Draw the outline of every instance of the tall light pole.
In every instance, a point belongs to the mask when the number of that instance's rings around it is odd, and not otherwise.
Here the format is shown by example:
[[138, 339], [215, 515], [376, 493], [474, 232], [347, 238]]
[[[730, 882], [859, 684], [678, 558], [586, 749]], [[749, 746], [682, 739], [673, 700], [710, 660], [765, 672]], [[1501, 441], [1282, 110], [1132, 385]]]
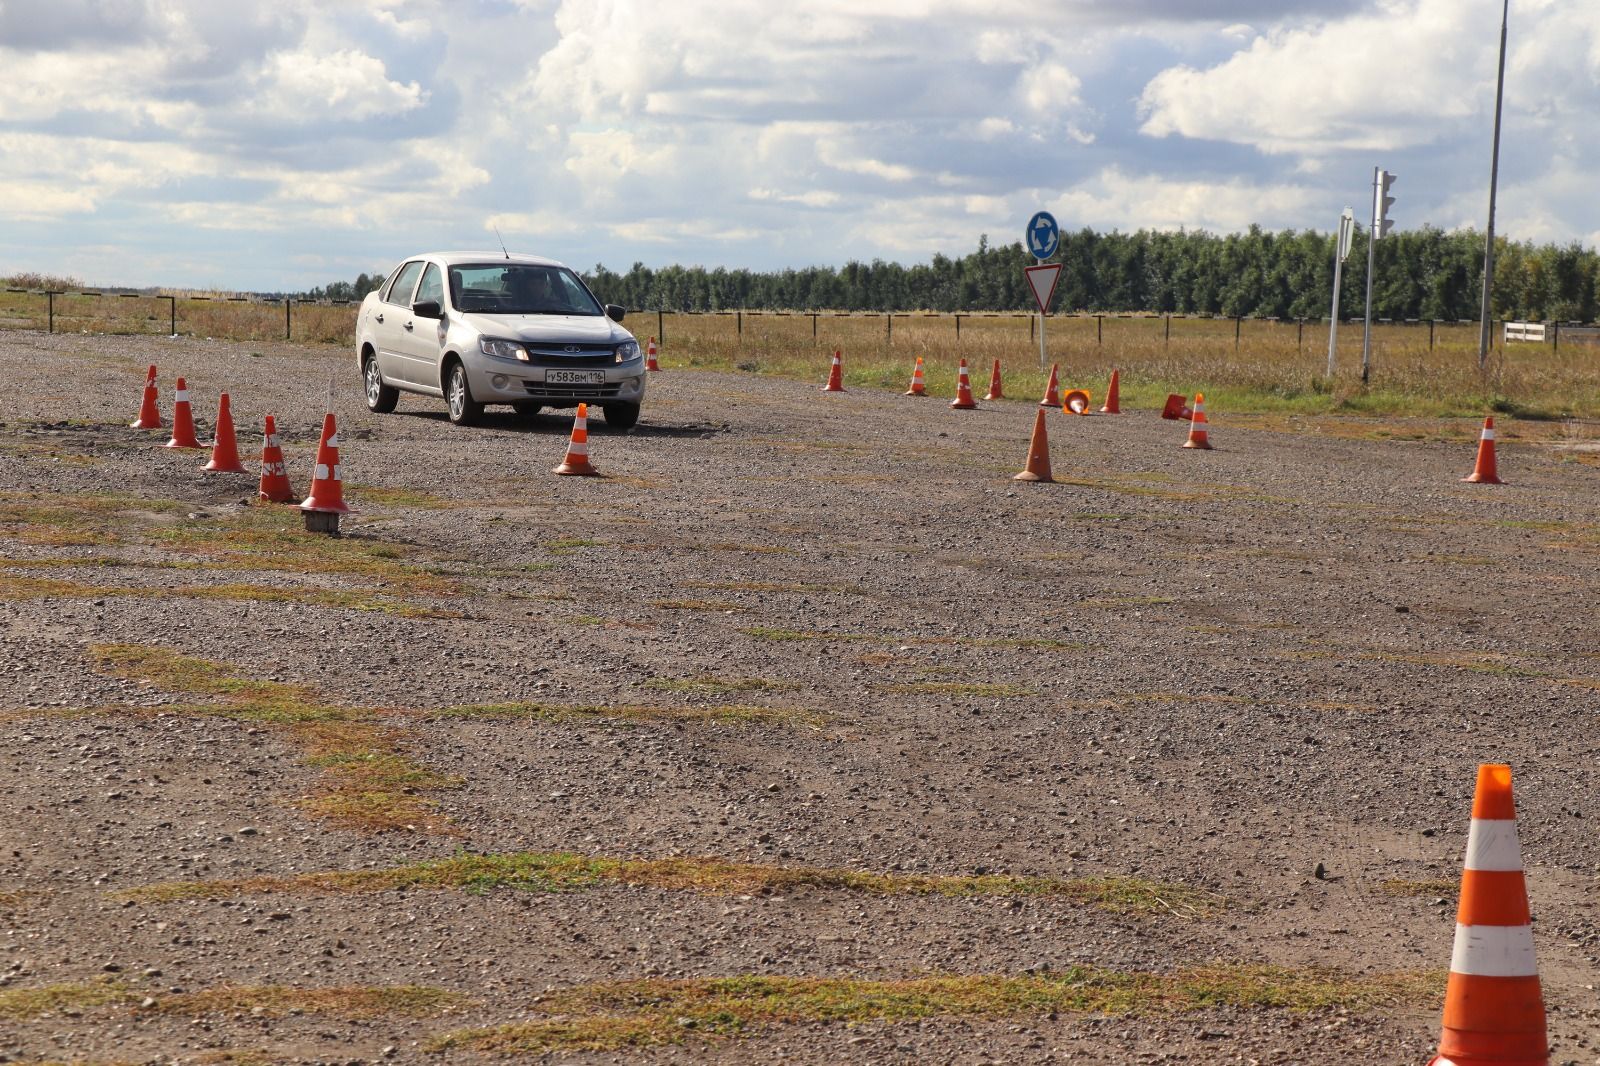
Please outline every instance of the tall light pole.
[[1509, 0], [1503, 0], [1502, 26], [1500, 40], [1496, 99], [1494, 121], [1490, 189], [1480, 317], [1481, 317], [1479, 359], [1480, 374], [1485, 372], [1491, 343], [1491, 299], [1494, 265], [1495, 212], [1507, 35]]

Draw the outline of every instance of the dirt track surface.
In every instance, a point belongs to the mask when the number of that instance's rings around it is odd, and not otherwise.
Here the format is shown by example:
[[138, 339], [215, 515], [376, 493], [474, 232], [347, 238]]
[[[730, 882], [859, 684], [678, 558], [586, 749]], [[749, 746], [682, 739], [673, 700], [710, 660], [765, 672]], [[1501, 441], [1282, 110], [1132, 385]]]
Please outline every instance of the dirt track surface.
[[[109, 980], [145, 999], [0, 1016], [0, 1061], [481, 1062], [494, 1056], [426, 1047], [436, 1033], [538, 1017], [536, 995], [597, 981], [747, 975], [892, 979], [938, 974], [1041, 975], [1080, 965], [1165, 974], [1205, 965], [1331, 967], [1354, 976], [1445, 968], [1476, 763], [1512, 763], [1555, 1062], [1600, 1062], [1599, 645], [1595, 639], [1600, 469], [1543, 447], [1502, 448], [1503, 487], [1465, 485], [1472, 447], [1243, 429], [1212, 411], [1214, 452], [1181, 450], [1184, 427], [1151, 414], [1049, 419], [1057, 485], [1014, 484], [1036, 408], [1025, 401], [954, 413], [944, 401], [738, 375], [668, 373], [653, 379], [641, 427], [622, 435], [594, 420], [590, 455], [608, 479], [557, 478], [569, 415], [450, 427], [438, 402], [404, 397], [396, 415], [369, 415], [344, 351], [197, 341], [0, 335], [0, 366], [10, 383], [0, 421], [0, 502], [24, 508], [0, 534], [0, 668], [7, 714], [0, 726], [0, 993]], [[1423, 1062], [1437, 1041], [1437, 1003], [1363, 1009], [1246, 1008], [788, 1024], [639, 1050], [553, 1053], [562, 1062]], [[675, 858], [911, 874], [1132, 877], [1193, 887], [1224, 906], [1115, 914], [1056, 897], [885, 897], [805, 884], [776, 892], [709, 892], [617, 882], [577, 891], [280, 892], [170, 903], [118, 894], [155, 883], [386, 867], [468, 852]], [[342, 545], [376, 569], [255, 569], [226, 552], [231, 529], [260, 529], [251, 476], [199, 474], [204, 455], [160, 449], [164, 436], [127, 429], [148, 362], [160, 363], [164, 413], [176, 374], [186, 375], [205, 434], [219, 388], [230, 391], [243, 452], [258, 449], [260, 415], [277, 414], [295, 487], [304, 491], [331, 375], [351, 518]], [[304, 801], [326, 773], [282, 727], [183, 709], [218, 697], [170, 690], [106, 661], [105, 645], [161, 647], [374, 715], [400, 757], [450, 780], [414, 790], [424, 819], [380, 832], [319, 817]], [[426, 986], [460, 994], [462, 1003], [430, 1016], [159, 1010], [161, 999], [224, 986]], [[579, 716], [428, 715], [430, 709], [525, 701], [602, 708]], [[124, 501], [76, 525], [26, 508], [95, 493]], [[728, 705], [773, 709], [774, 717], [682, 713]]]

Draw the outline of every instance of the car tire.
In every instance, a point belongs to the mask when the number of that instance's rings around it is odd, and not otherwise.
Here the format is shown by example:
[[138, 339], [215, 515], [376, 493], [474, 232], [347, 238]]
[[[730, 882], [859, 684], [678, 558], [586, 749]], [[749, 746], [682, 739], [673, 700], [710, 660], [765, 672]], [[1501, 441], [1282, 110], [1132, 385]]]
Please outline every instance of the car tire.
[[464, 426], [474, 425], [481, 421], [484, 405], [475, 401], [472, 397], [468, 380], [464, 367], [459, 361], [451, 360], [446, 369], [444, 390], [449, 420], [454, 424]]
[[385, 383], [375, 355], [369, 354], [363, 362], [363, 380], [367, 406], [373, 413], [390, 413], [395, 410], [399, 395], [399, 390]]
[[623, 431], [634, 428], [638, 421], [641, 411], [641, 405], [637, 403], [609, 403], [602, 406], [607, 426], [612, 429]]
[[512, 404], [513, 409], [518, 417], [529, 421], [540, 414], [544, 408], [543, 404], [530, 401], [521, 401]]

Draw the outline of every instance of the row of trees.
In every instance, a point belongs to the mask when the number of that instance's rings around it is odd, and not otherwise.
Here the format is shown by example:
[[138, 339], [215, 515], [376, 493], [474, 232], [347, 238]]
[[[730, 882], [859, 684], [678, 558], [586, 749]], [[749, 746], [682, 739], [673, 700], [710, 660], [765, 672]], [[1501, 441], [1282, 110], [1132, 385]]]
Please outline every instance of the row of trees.
[[[1089, 229], [1063, 235], [1055, 261], [1063, 266], [1054, 306], [1056, 311], [1141, 312], [1296, 318], [1324, 318], [1330, 311], [1334, 237], [1312, 231], [1267, 232], [1253, 226], [1246, 233], [1169, 232], [1097, 233]], [[881, 261], [777, 271], [671, 266], [655, 270], [636, 262], [625, 274], [597, 266], [584, 277], [600, 298], [632, 308], [680, 311], [756, 310], [953, 311], [1030, 311], [1034, 305], [1022, 269], [1034, 262], [1019, 243], [992, 247], [984, 236], [974, 252], [956, 259], [936, 254], [930, 262], [908, 266]], [[1392, 234], [1377, 244], [1373, 314], [1384, 319], [1477, 319], [1481, 300], [1483, 241], [1480, 234], [1427, 227]], [[1498, 240], [1493, 313], [1498, 318], [1593, 322], [1600, 307], [1600, 254], [1576, 243], [1561, 245]], [[1341, 311], [1358, 315], [1364, 305], [1366, 236], [1359, 228], [1342, 278]], [[358, 299], [382, 283], [382, 274], [361, 274], [353, 284], [340, 282], [305, 293], [306, 298]]]

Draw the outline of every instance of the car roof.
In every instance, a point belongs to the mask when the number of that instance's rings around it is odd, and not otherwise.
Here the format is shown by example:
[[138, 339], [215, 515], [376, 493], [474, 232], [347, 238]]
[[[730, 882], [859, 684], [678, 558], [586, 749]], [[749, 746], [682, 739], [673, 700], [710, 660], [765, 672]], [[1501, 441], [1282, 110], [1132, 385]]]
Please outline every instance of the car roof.
[[565, 267], [564, 263], [544, 257], [522, 254], [510, 254], [497, 250], [491, 251], [453, 251], [425, 253], [409, 257], [406, 261], [425, 258], [440, 262], [446, 266], [454, 266], [466, 264], [481, 264], [486, 265], [496, 262], [507, 262], [544, 266]]

